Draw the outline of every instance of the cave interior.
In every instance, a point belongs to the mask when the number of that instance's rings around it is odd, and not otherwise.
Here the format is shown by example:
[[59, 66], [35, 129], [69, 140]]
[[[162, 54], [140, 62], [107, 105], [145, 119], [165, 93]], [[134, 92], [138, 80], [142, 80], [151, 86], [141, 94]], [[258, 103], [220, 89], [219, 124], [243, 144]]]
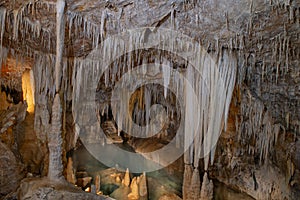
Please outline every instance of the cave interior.
[[299, 199], [300, 193], [300, 0], [157, 0], [0, 0], [0, 199], [105, 199], [128, 200], [176, 200], [293, 199]]

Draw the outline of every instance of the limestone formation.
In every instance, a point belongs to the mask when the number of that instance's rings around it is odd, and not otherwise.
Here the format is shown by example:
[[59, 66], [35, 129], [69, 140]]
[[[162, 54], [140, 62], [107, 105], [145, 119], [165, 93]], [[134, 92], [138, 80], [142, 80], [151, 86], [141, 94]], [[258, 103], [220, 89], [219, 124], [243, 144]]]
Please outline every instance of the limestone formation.
[[200, 176], [199, 171], [196, 167], [193, 171], [192, 177], [191, 181], [189, 198], [192, 199], [200, 199], [200, 190], [201, 186], [200, 181]]
[[129, 170], [127, 167], [123, 181], [125, 186], [129, 187], [130, 185], [130, 177]]
[[116, 176], [116, 181], [117, 183], [121, 183], [122, 182], [120, 176]]
[[55, 78], [56, 92], [59, 92], [61, 86], [62, 78], [62, 63], [64, 46], [65, 26], [64, 21], [65, 23], [64, 17], [65, 3], [66, 5], [65, 0], [58, 0], [56, 3], [56, 49], [56, 54], [55, 73]]
[[48, 141], [49, 153], [49, 162], [48, 177], [53, 180], [56, 180], [63, 179], [63, 174], [62, 153], [62, 114], [61, 103], [60, 99], [59, 94], [56, 94], [53, 104], [52, 110], [51, 125], [51, 131], [48, 137], [49, 143]]
[[147, 183], [146, 178], [146, 174], [145, 172], [140, 176], [140, 180], [138, 182], [139, 192], [139, 196], [144, 197], [146, 197], [148, 194]]
[[96, 175], [94, 182], [95, 182], [96, 190], [97, 195], [100, 191], [101, 185], [100, 175]]
[[130, 187], [131, 189], [131, 193], [128, 194], [128, 199], [131, 200], [138, 200], [139, 198], [139, 189], [137, 183], [137, 179], [135, 176], [132, 180]]
[[67, 176], [67, 181], [75, 185], [76, 181], [76, 179], [73, 167], [73, 162], [72, 157], [69, 157], [68, 159], [66, 172]]
[[212, 180], [209, 180], [207, 174], [207, 173], [206, 171], [203, 177], [203, 182], [202, 182], [200, 198], [202, 200], [212, 200], [213, 198], [213, 185]]
[[191, 165], [185, 164], [184, 170], [183, 181], [183, 199], [190, 199], [191, 185], [193, 171], [193, 167]]

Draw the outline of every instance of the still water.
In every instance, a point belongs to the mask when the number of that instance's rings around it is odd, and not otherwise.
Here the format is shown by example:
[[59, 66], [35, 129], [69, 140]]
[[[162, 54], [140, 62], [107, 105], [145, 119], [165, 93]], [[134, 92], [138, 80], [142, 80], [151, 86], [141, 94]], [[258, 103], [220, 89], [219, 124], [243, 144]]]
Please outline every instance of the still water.
[[[161, 169], [147, 174], [147, 179], [148, 193], [149, 200], [157, 200], [163, 195], [170, 194], [174, 194], [182, 198], [182, 173], [171, 173], [165, 169]], [[109, 176], [109, 173], [118, 173], [118, 170], [112, 170], [107, 167], [97, 160], [82, 146], [73, 152], [72, 151], [72, 156], [74, 164], [74, 167], [78, 173], [78, 171], [82, 171], [87, 172], [90, 176], [94, 176], [96, 174], [101, 174], [101, 177], [105, 176]], [[233, 190], [229, 188], [225, 185], [215, 180], [214, 181], [214, 200], [252, 200], [254, 199], [246, 194]], [[109, 184], [101, 181], [101, 190], [105, 195], [109, 195], [113, 193], [118, 187], [117, 185]], [[132, 174], [132, 177], [140, 175], [141, 174]], [[105, 177], [102, 179], [106, 179]]]

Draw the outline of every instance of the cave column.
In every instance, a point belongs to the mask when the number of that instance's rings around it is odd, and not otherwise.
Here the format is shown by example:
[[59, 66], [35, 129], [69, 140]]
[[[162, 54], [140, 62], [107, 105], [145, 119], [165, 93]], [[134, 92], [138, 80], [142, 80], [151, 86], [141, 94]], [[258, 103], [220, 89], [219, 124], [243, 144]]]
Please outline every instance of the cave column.
[[48, 137], [49, 157], [49, 161], [48, 178], [55, 180], [64, 179], [63, 175], [62, 150], [63, 139], [62, 138], [62, 104], [60, 95], [60, 91], [62, 75], [62, 64], [64, 44], [64, 35], [65, 31], [64, 18], [65, 0], [57, 0], [56, 9], [57, 7], [57, 19], [56, 32], [57, 36], [56, 47], [56, 51], [55, 74], [55, 90], [56, 92], [52, 108], [51, 125], [51, 129], [50, 133]]

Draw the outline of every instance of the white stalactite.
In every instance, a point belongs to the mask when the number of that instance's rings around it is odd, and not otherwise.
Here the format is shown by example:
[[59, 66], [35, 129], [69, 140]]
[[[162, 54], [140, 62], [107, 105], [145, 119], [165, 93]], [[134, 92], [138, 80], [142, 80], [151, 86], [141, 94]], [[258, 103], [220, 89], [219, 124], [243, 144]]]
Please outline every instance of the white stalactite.
[[[219, 136], [224, 126], [226, 129], [226, 123], [233, 90], [235, 83], [237, 64], [235, 55], [231, 51], [223, 50], [215, 55], [208, 55], [207, 52], [200, 47], [192, 44], [187, 44], [182, 41], [174, 34], [166, 34], [166, 32], [155, 35], [151, 35], [153, 41], [164, 41], [157, 44], [162, 49], [172, 48], [172, 45], [178, 45], [177, 50], [179, 54], [185, 52], [193, 52], [195, 56], [192, 59], [194, 67], [189, 65], [184, 69], [182, 74], [184, 77], [179, 83], [174, 81], [174, 73], [166, 68], [160, 68], [162, 83], [169, 87], [174, 86], [174, 91], [178, 97], [182, 97], [183, 108], [182, 125], [181, 129], [184, 133], [180, 141], [175, 142], [188, 150], [185, 154], [185, 163], [198, 167], [199, 159], [206, 157], [205, 162], [205, 169], [208, 169], [209, 161], [213, 162], [214, 158], [214, 150]], [[81, 60], [80, 58], [75, 59], [75, 63], [73, 77], [73, 111], [75, 122], [80, 118], [80, 112], [85, 110], [76, 111], [86, 97], [95, 95], [90, 88], [95, 88], [99, 77], [103, 76], [106, 88], [119, 84], [119, 87], [124, 89], [131, 87], [137, 83], [144, 83], [137, 79], [143, 77], [134, 78], [130, 75], [134, 68], [134, 62], [140, 62], [147, 65], [147, 59], [141, 59], [139, 51], [132, 51], [140, 48], [144, 46], [143, 34], [137, 31], [127, 32], [121, 40], [117, 37], [108, 37], [99, 49], [95, 49], [87, 58]], [[125, 115], [117, 117], [118, 131], [120, 132], [121, 125], [127, 125], [128, 130], [132, 131], [135, 124], [131, 117], [124, 116], [128, 114], [129, 106], [126, 102], [130, 95], [120, 90], [116, 98], [111, 103], [112, 110], [116, 110], [118, 115]], [[130, 52], [124, 59], [124, 61], [116, 61], [107, 69], [102, 69], [103, 66], [109, 66], [112, 58], [118, 57], [118, 55], [122, 55], [126, 52]], [[144, 115], [137, 109], [133, 109], [132, 117], [136, 118], [136, 122], [140, 122], [144, 120]], [[153, 54], [157, 65], [163, 63], [171, 66], [163, 56]], [[127, 75], [123, 80], [121, 72], [128, 70]], [[164, 97], [168, 96], [167, 90], [163, 90]], [[149, 98], [147, 94], [142, 92], [142, 97]], [[106, 106], [98, 109], [103, 111]], [[146, 119], [151, 115], [146, 113]], [[137, 132], [140, 134], [144, 134], [146, 132]], [[128, 64], [122, 68], [125, 62]], [[148, 69], [142, 73], [148, 73]], [[119, 105], [118, 102], [122, 102], [122, 106]], [[126, 85], [127, 81], [131, 83]], [[145, 102], [151, 102], [146, 99]], [[195, 70], [195, 65], [198, 70]]]
[[65, 0], [57, 0], [56, 9], [57, 9], [56, 22], [56, 54], [55, 73], [55, 78], [56, 92], [58, 92], [60, 90], [62, 78], [62, 63], [63, 57], [64, 43], [65, 27], [64, 18]]
[[[0, 10], [0, 25], [1, 23], [0, 29], [1, 27], [0, 32], [0, 71], [1, 73], [2, 63], [5, 59], [6, 61], [7, 53], [4, 52], [7, 52], [6, 48], [3, 47], [3, 38], [5, 29], [6, 19], [6, 9], [1, 7]], [[1, 78], [1, 74], [0, 72], [0, 76]], [[1, 85], [1, 80], [0, 83]]]
[[1, 72], [2, 62], [2, 58], [3, 60], [2, 56], [3, 46], [2, 47], [3, 43], [3, 38], [5, 29], [6, 19], [6, 9], [1, 7], [0, 10], [0, 25], [1, 23], [0, 29], [1, 27], [0, 32], [0, 70]]
[[101, 40], [103, 41], [105, 37], [105, 27], [107, 14], [107, 10], [105, 8], [102, 12], [101, 19], [101, 25], [100, 32]]

